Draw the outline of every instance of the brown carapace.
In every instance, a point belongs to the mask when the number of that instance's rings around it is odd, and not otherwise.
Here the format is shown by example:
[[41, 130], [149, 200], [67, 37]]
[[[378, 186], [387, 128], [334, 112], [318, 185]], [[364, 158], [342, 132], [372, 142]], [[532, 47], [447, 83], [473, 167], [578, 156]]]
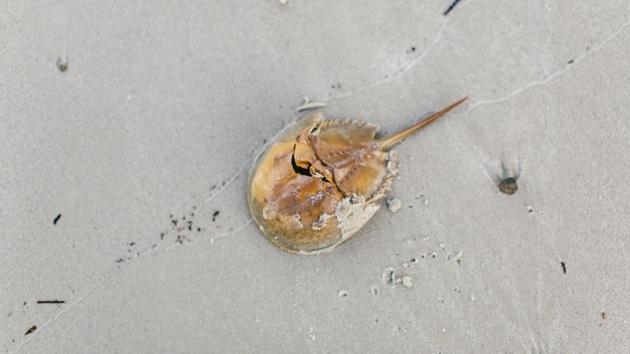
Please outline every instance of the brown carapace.
[[380, 207], [379, 200], [386, 195], [397, 172], [396, 154], [389, 149], [407, 137], [430, 124], [466, 100], [462, 98], [414, 125], [385, 138], [376, 138], [378, 127], [372, 124], [350, 120], [338, 120], [325, 118], [319, 111], [290, 125], [271, 143], [268, 149], [256, 162], [250, 176], [248, 196], [248, 203], [255, 222], [266, 237], [275, 245], [287, 251], [302, 254], [316, 254], [331, 250], [357, 232], [374, 214]]

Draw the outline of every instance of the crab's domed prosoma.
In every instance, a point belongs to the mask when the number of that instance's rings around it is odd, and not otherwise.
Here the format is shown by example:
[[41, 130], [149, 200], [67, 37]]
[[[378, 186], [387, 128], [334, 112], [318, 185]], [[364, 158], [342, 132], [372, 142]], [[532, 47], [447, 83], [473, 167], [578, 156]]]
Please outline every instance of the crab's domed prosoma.
[[328, 119], [318, 112], [289, 126], [271, 144], [256, 162], [250, 177], [248, 195], [248, 203], [255, 222], [266, 237], [275, 245], [287, 251], [302, 254], [315, 254], [330, 250], [342, 243], [358, 231], [374, 214], [379, 208], [378, 200], [386, 195], [397, 172], [396, 154], [390, 148], [448, 112], [463, 102], [463, 98], [418, 123], [391, 136], [380, 139], [375, 137], [378, 127], [372, 124], [348, 120]]

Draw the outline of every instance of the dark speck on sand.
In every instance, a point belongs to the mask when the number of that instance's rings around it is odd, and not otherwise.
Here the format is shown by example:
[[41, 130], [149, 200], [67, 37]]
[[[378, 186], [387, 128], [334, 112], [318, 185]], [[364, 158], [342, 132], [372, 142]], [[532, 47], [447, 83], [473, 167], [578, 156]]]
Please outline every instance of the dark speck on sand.
[[34, 325], [28, 329], [25, 333], [25, 336], [30, 334], [37, 330], [37, 326], [35, 325]]

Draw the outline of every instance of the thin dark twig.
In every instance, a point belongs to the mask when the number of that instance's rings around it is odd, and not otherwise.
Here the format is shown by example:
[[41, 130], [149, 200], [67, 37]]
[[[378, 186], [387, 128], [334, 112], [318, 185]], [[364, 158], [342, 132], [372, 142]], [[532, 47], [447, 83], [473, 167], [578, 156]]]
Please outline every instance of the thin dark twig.
[[38, 299], [37, 304], [63, 304], [66, 302], [63, 300], [39, 300]]
[[461, 0], [454, 0], [451, 4], [443, 14], [445, 16], [447, 16], [457, 5]]

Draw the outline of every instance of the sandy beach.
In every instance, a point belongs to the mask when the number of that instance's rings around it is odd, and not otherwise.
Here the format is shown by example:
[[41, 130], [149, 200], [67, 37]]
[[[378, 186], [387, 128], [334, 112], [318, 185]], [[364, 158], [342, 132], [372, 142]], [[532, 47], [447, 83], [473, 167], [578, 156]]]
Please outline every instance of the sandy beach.
[[[66, 1], [0, 1], [0, 352], [15, 353], [617, 353], [630, 352], [630, 273], [627, 268], [630, 245], [630, 1], [521, 3], [492, 0], [462, 0], [444, 16], [452, 1], [341, 2], [337, 1], [133, 1], [126, 2]], [[284, 253], [264, 238], [252, 220], [245, 197], [252, 164], [283, 128], [311, 112], [371, 122], [390, 134], [465, 95], [468, 102], [397, 147], [400, 170], [391, 191], [378, 212], [354, 237], [331, 252], [314, 257]]]

